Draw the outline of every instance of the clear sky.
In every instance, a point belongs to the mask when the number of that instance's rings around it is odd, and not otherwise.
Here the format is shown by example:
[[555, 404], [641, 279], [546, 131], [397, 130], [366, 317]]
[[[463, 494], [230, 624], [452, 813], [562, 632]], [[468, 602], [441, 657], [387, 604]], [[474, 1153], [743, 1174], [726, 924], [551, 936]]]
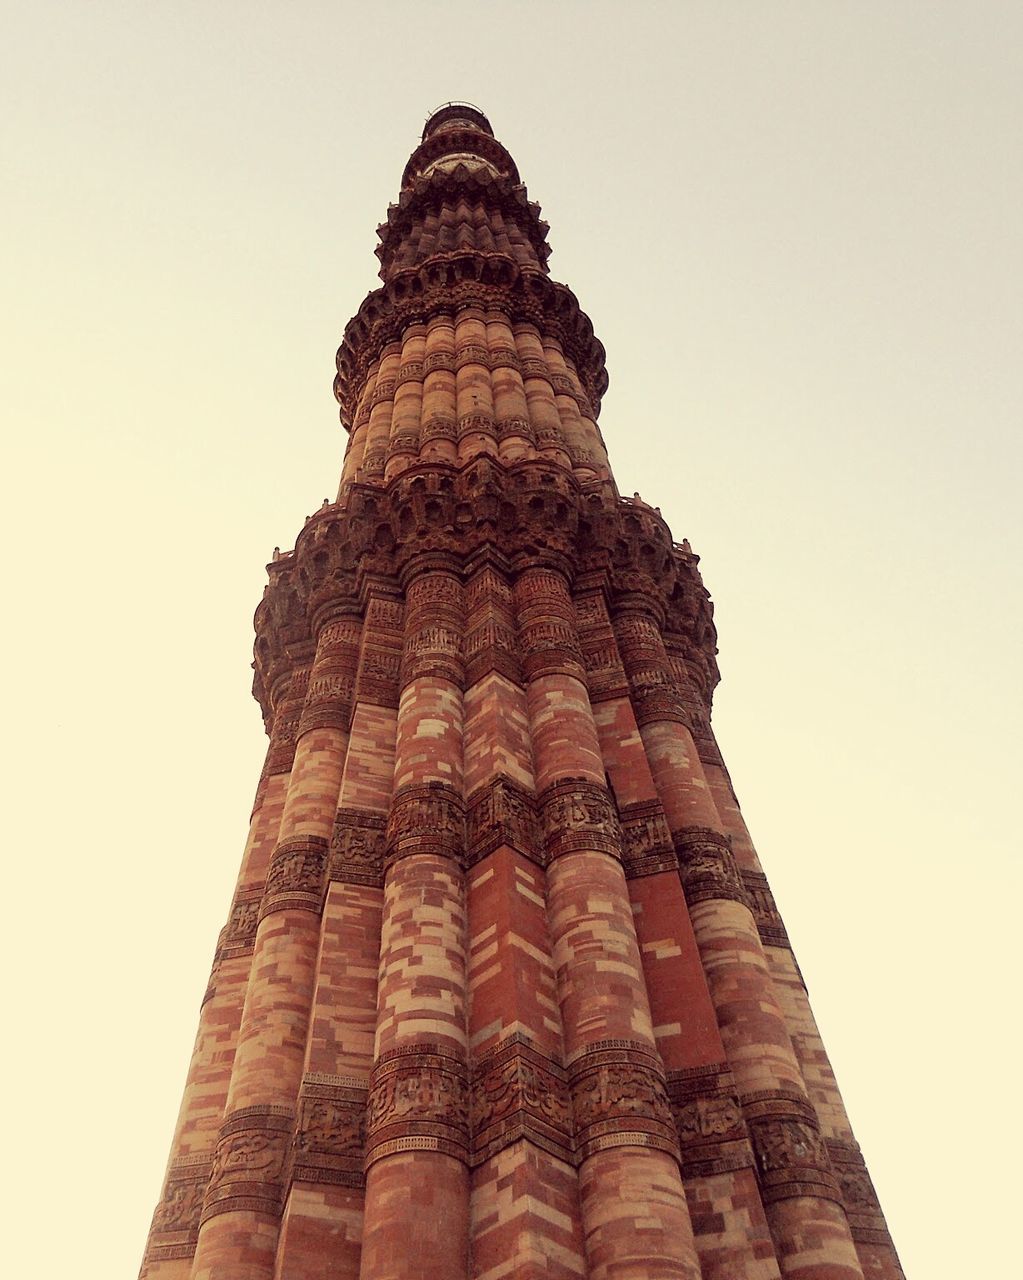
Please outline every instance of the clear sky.
[[335, 488], [344, 443], [330, 386], [342, 326], [375, 283], [374, 235], [429, 109], [452, 97], [480, 103], [551, 224], [552, 275], [573, 287], [606, 346], [611, 384], [600, 420], [622, 492], [640, 491], [696, 549], [716, 604], [723, 676], [714, 724], [796, 949], [836, 1072], [910, 1280], [1009, 1275], [1018, 1211], [1020, 628], [1023, 204], [1023, 11], [1017, 3], [730, 0], [667, 3], [133, 3], [35, 1], [6, 7], [0, 69], [5, 497], [7, 734], [6, 1149], [8, 1273], [102, 1280], [134, 1274], [155, 1204], [217, 931], [224, 922], [265, 743], [250, 689], [251, 621], [270, 555]]

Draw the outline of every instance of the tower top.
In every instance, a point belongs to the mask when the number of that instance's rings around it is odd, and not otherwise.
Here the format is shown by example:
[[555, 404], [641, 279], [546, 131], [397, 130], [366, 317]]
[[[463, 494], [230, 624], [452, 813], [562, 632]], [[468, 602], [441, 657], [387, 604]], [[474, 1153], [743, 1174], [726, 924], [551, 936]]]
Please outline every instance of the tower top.
[[473, 104], [467, 102], [451, 101], [443, 104], [433, 110], [428, 117], [421, 136], [423, 141], [429, 136], [443, 128], [457, 126], [477, 129], [493, 137], [493, 131], [489, 121], [483, 112]]

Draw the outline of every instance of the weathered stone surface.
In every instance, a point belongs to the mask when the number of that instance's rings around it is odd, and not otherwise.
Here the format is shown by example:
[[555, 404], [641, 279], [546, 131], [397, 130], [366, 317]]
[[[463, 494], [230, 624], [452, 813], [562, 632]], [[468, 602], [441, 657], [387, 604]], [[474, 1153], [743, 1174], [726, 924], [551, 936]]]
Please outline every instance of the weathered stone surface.
[[382, 281], [344, 331], [334, 385], [349, 440], [337, 496], [308, 518], [292, 551], [275, 554], [255, 621], [254, 688], [270, 736], [242, 865], [218, 944], [169, 1163], [142, 1267], [147, 1280], [604, 1280], [618, 1277], [701, 1280], [899, 1280], [902, 1273], [812, 1017], [780, 914], [747, 833], [709, 721], [717, 654], [712, 608], [689, 543], [676, 543], [656, 507], [618, 495], [596, 420], [606, 381], [603, 350], [573, 294], [547, 276], [547, 226], [481, 111], [455, 102], [433, 113], [378, 233]]

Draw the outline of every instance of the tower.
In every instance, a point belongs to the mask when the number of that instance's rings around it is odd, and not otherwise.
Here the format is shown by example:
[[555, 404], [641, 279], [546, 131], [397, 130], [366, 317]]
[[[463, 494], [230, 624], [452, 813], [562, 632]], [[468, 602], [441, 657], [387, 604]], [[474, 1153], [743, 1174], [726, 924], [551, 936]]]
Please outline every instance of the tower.
[[548, 277], [546, 225], [482, 112], [451, 103], [431, 115], [379, 233], [382, 286], [367, 297], [343, 335], [334, 387], [350, 437], [337, 496], [305, 523], [293, 551], [275, 556], [256, 616], [255, 687], [270, 737], [235, 893], [216, 952], [166, 1177], [142, 1267], [146, 1280], [490, 1280], [498, 1277], [893, 1280], [902, 1274], [812, 1018], [798, 969], [709, 726], [717, 653], [711, 606], [689, 544], [675, 542], [656, 508], [618, 495], [596, 420], [606, 381], [603, 350], [572, 292]]

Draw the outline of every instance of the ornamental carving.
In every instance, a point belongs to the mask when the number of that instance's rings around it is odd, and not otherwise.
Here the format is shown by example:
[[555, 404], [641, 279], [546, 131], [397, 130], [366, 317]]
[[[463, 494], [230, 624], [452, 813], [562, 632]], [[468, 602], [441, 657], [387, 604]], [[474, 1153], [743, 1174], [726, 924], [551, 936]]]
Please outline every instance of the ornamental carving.
[[479, 1164], [522, 1136], [567, 1161], [573, 1158], [571, 1098], [563, 1069], [517, 1038], [494, 1049], [475, 1067], [470, 1092], [470, 1122], [472, 1134], [472, 1164]]
[[764, 945], [792, 949], [786, 930], [777, 908], [772, 892], [765, 875], [759, 872], [743, 870], [740, 874], [761, 940]]
[[753, 1166], [754, 1159], [742, 1108], [736, 1095], [732, 1073], [726, 1064], [669, 1072], [667, 1086], [675, 1125], [681, 1147], [683, 1173], [687, 1176], [704, 1176]]
[[326, 1098], [308, 1098], [303, 1100], [299, 1128], [296, 1134], [295, 1145], [298, 1151], [340, 1155], [352, 1155], [361, 1156], [365, 1137], [365, 1104]]
[[663, 1076], [658, 1060], [642, 1047], [613, 1048], [597, 1045], [577, 1060], [570, 1067], [570, 1082], [579, 1156], [584, 1158], [596, 1151], [619, 1145], [640, 1145], [656, 1147], [678, 1157], [677, 1142]]
[[418, 854], [434, 854], [461, 862], [464, 856], [465, 835], [464, 828], [464, 809], [460, 798], [454, 789], [441, 782], [403, 787], [394, 796], [386, 830], [386, 861], [388, 865], [401, 858]]
[[729, 838], [709, 828], [689, 827], [673, 835], [679, 866], [679, 871], [687, 903], [691, 906], [702, 901], [718, 899], [733, 900], [747, 905], [746, 893], [732, 854]]
[[383, 815], [361, 809], [345, 808], [337, 811], [330, 845], [329, 866], [329, 878], [346, 883], [382, 886], [386, 838], [386, 819]]
[[805, 1097], [786, 1093], [775, 1094], [752, 1094], [742, 1100], [752, 1140], [765, 1203], [778, 1199], [803, 1195], [814, 1195], [840, 1201], [840, 1191], [814, 1109]]
[[[650, 608], [669, 615], [673, 645], [681, 645], [686, 662], [701, 673], [701, 687], [712, 688], [716, 675], [711, 609], [695, 569], [680, 554], [636, 570], [614, 567], [615, 547], [635, 509], [617, 499], [608, 481], [582, 485], [571, 473], [538, 457], [511, 463], [478, 456], [459, 468], [454, 462], [422, 461], [397, 473], [386, 485], [351, 484], [340, 504], [328, 504], [306, 524], [294, 549], [271, 564], [271, 581], [257, 615], [255, 691], [269, 714], [268, 691], [280, 692], [303, 647], [308, 656], [318, 620], [332, 626], [337, 609], [355, 610], [369, 583], [386, 582], [394, 592], [418, 564], [449, 564], [452, 570], [422, 575], [445, 580], [437, 600], [420, 593], [418, 577], [409, 582], [408, 659], [413, 668], [437, 662], [459, 679], [454, 633], [464, 633], [458, 569], [473, 558], [500, 554], [503, 564], [524, 567], [515, 590], [519, 636], [515, 648], [532, 676], [564, 670], [581, 679], [589, 674], [595, 697], [620, 695], [625, 672], [629, 674], [638, 717], [686, 718], [678, 683], [666, 665], [653, 621], [634, 616], [635, 599], [628, 594], [631, 573]], [[353, 695], [349, 684], [355, 661], [354, 618], [346, 618], [348, 634], [317, 667], [306, 715], [345, 717]], [[394, 657], [379, 626], [373, 625], [360, 658], [355, 694], [393, 706]], [[601, 586], [580, 592], [598, 599], [608, 590], [626, 636], [623, 667], [601, 602], [582, 645], [567, 582], [582, 570]], [[279, 708], [272, 772], [290, 766], [291, 711]], [[484, 652], [501, 653], [503, 646], [482, 641]], [[453, 440], [458, 424], [452, 421], [445, 430]], [[431, 431], [427, 422], [420, 433], [425, 444]]]
[[319, 910], [321, 901], [328, 843], [324, 837], [306, 836], [282, 842], [275, 851], [271, 861], [266, 883], [261, 914], [265, 915], [272, 911], [295, 907], [311, 910]]
[[153, 1217], [152, 1228], [153, 1233], [183, 1232], [190, 1233], [198, 1231], [206, 1183], [205, 1176], [200, 1179], [181, 1180], [169, 1180], [165, 1188], [163, 1197], [158, 1205]]
[[621, 831], [614, 803], [606, 787], [581, 779], [567, 779], [546, 789], [540, 800], [547, 855], [549, 860], [574, 851], [604, 852], [615, 858], [621, 858]]
[[239, 890], [232, 905], [227, 924], [219, 937], [213, 976], [211, 980], [211, 988], [207, 993], [207, 997], [212, 996], [219, 960], [250, 954], [253, 949], [259, 918], [262, 893], [260, 889]]
[[507, 845], [534, 861], [543, 864], [542, 841], [533, 798], [528, 792], [504, 776], [499, 776], [483, 788], [476, 791], [469, 799], [466, 824], [466, 865], [472, 865], [502, 845]]
[[682, 1145], [694, 1143], [702, 1139], [717, 1139], [727, 1137], [742, 1137], [745, 1133], [741, 1108], [736, 1097], [710, 1097], [697, 1099], [682, 1104], [674, 1110], [676, 1128]]
[[462, 1159], [468, 1158], [469, 1095], [464, 1064], [447, 1055], [416, 1046], [377, 1061], [370, 1087], [368, 1103], [368, 1140], [367, 1163], [398, 1150], [426, 1148], [445, 1151]]
[[758, 1166], [765, 1173], [789, 1170], [794, 1167], [827, 1168], [827, 1158], [823, 1140], [809, 1122], [799, 1119], [787, 1118], [776, 1120], [761, 1120], [754, 1123], [753, 1130]]
[[265, 1210], [279, 1207], [282, 1195], [282, 1181], [293, 1121], [291, 1114], [285, 1107], [249, 1107], [235, 1113], [225, 1121], [216, 1150], [202, 1214], [202, 1220], [235, 1209]]
[[620, 810], [623, 855], [627, 877], [632, 878], [668, 871], [675, 872], [678, 868], [678, 862], [667, 821], [659, 801], [655, 800], [626, 806]]

